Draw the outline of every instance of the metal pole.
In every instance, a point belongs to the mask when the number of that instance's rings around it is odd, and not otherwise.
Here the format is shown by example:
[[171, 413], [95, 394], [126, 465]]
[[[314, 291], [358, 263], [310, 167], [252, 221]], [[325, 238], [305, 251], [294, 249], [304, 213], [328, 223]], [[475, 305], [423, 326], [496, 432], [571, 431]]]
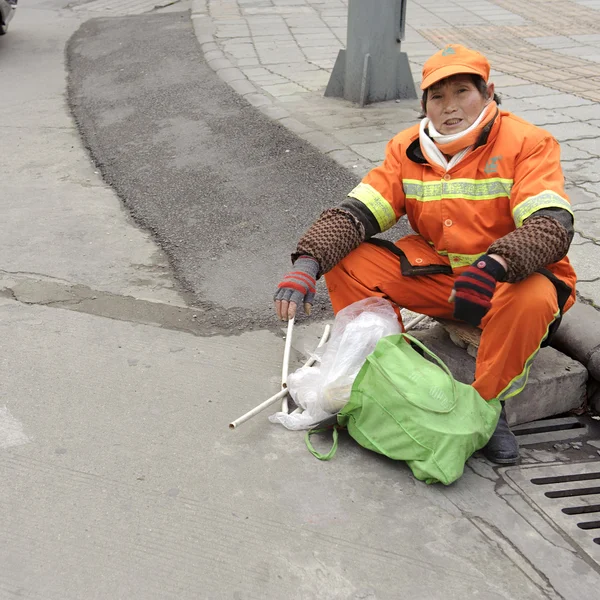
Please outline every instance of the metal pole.
[[347, 36], [347, 48], [340, 51], [324, 96], [342, 97], [363, 106], [368, 103], [400, 98], [417, 99], [413, 78], [406, 53], [400, 51], [400, 43], [404, 38], [407, 0], [349, 0]]

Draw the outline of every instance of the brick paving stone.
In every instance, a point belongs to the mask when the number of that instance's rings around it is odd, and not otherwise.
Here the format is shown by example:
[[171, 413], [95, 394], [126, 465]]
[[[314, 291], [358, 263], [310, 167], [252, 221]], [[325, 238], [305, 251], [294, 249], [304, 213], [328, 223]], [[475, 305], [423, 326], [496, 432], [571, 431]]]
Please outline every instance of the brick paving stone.
[[384, 141], [367, 143], [350, 144], [350, 148], [358, 154], [371, 161], [378, 163], [382, 162], [385, 155], [385, 149], [389, 140], [388, 138]]
[[600, 205], [600, 184], [592, 183], [585, 183], [581, 185], [582, 190], [583, 189], [587, 192], [595, 197], [599, 203]]
[[565, 48], [558, 48], [554, 49], [554, 51], [564, 55], [580, 57], [592, 56], [598, 54], [598, 48], [593, 46], [587, 46], [579, 44], [575, 44], [573, 47]]
[[565, 108], [560, 110], [561, 113], [569, 116], [575, 119], [583, 121], [587, 121], [595, 118], [600, 120], [600, 106], [596, 104], [588, 104], [588, 105], [573, 107]]
[[334, 136], [318, 131], [315, 131], [304, 134], [304, 138], [325, 153], [331, 152], [335, 150], [344, 150], [344, 145], [333, 137]]
[[220, 69], [217, 73], [221, 79], [226, 82], [230, 82], [242, 80], [246, 80], [246, 76], [242, 72], [240, 69], [233, 67], [227, 67], [229, 68]]
[[357, 169], [360, 167], [366, 167], [369, 171], [372, 167], [372, 163], [359, 156], [354, 152], [348, 149], [344, 149], [342, 150], [334, 150], [329, 153], [329, 156], [344, 166], [350, 169]]
[[296, 119], [292, 117], [280, 119], [280, 123], [288, 129], [293, 132], [299, 135], [305, 134], [309, 132], [314, 131], [314, 128], [307, 125]]
[[341, 128], [346, 128], [356, 126], [363, 126], [367, 124], [367, 117], [358, 115], [354, 116], [328, 114], [324, 116], [312, 116], [310, 120], [320, 128], [324, 129], [328, 129], [333, 132]]
[[575, 122], [564, 124], [550, 124], [545, 127], [559, 142], [576, 140], [579, 141], [587, 138], [600, 139], [600, 129], [592, 126], [586, 123]]
[[567, 123], [575, 121], [573, 117], [563, 114], [564, 111], [559, 112], [547, 110], [522, 110], [518, 112], [518, 116], [531, 123], [538, 126], [544, 126], [557, 123]]
[[496, 85], [497, 91], [501, 91], [505, 87], [523, 85], [530, 83], [527, 79], [524, 79], [510, 75], [492, 73], [490, 77], [490, 81]]
[[242, 60], [243, 59], [252, 58], [256, 59], [257, 57], [255, 50], [252, 44], [246, 43], [237, 43], [233, 44], [223, 44], [224, 52], [236, 59]]
[[588, 152], [576, 147], [570, 142], [561, 144], [561, 160], [564, 161], [583, 160], [593, 158], [593, 155]]
[[591, 210], [594, 210], [599, 207], [597, 198], [586, 190], [581, 186], [576, 187], [575, 185], [567, 184], [566, 191], [570, 199], [573, 206], [577, 207], [580, 212]]
[[220, 50], [210, 50], [212, 51], [205, 52], [204, 55], [206, 61], [209, 62], [213, 60], [223, 58], [224, 56], [222, 51]]
[[263, 94], [259, 93], [253, 94], [255, 93], [251, 93], [244, 96], [247, 101], [254, 106], [259, 106], [270, 105], [271, 103], [270, 99]]
[[211, 60], [207, 60], [207, 62], [212, 69], [216, 71], [227, 68], [232, 66], [231, 62], [225, 58], [216, 58]]
[[507, 97], [514, 98], [529, 98], [541, 96], [545, 97], [549, 95], [560, 94], [557, 90], [550, 89], [545, 86], [534, 84], [530, 84], [526, 85], [503, 87], [502, 91]]
[[570, 94], [554, 94], [552, 95], [528, 98], [523, 98], [523, 102], [545, 109], [558, 109], [567, 108], [575, 106], [580, 106], [592, 104], [592, 101]]
[[561, 48], [568, 48], [580, 45], [580, 43], [572, 37], [560, 36], [545, 36], [543, 37], [539, 37], [523, 38], [528, 42], [534, 45], [552, 50], [555, 50]]
[[582, 92], [581, 95], [585, 97], [585, 98], [595, 102], [598, 103], [600, 102], [600, 90], [595, 90], [597, 91], [587, 92]]
[[259, 107], [259, 110], [264, 114], [270, 118], [274, 120], [279, 120], [291, 117], [290, 116], [290, 113], [282, 107], [278, 106], [270, 105], [264, 105]]
[[593, 139], [582, 139], [568, 142], [573, 147], [585, 152], [591, 155], [596, 157], [600, 156], [600, 138]]
[[255, 94], [259, 93], [257, 89], [251, 82], [246, 79], [242, 80], [237, 80], [229, 82], [229, 84], [239, 95], [244, 96], [251, 93]]
[[339, 140], [347, 146], [350, 146], [359, 143], [367, 143], [374, 142], [389, 141], [390, 137], [390, 133], [385, 128], [368, 126], [366, 127], [354, 127], [343, 129], [338, 129], [333, 132], [333, 135]]
[[255, 84], [260, 85], [263, 89], [267, 86], [270, 86], [289, 83], [289, 80], [285, 78], [271, 73], [267, 73], [266, 75], [251, 75], [247, 74], [247, 77], [252, 80]]
[[301, 93], [306, 90], [297, 84], [288, 82], [288, 83], [272, 85], [263, 85], [262, 88], [268, 93], [276, 97], [293, 95], [294, 93], [301, 92]]

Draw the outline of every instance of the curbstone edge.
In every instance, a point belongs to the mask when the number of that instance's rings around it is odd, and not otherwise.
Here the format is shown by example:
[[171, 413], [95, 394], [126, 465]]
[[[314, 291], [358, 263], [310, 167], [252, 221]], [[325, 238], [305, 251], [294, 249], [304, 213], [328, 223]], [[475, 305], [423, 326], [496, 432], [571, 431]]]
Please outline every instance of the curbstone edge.
[[600, 313], [591, 306], [578, 302], [564, 315], [561, 324], [552, 341], [552, 346], [583, 364], [588, 370], [594, 379], [600, 380]]

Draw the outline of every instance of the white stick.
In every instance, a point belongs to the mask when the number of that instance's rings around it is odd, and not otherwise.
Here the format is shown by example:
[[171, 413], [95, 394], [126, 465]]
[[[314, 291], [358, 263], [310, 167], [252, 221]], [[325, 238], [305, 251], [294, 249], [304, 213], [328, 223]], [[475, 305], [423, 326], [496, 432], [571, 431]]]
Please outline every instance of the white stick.
[[[328, 341], [331, 329], [331, 325], [327, 324], [325, 328], [321, 338], [318, 344], [316, 349], [321, 347]], [[317, 360], [316, 356], [312, 355], [304, 364], [303, 367], [312, 367]], [[302, 412], [301, 408], [297, 408], [290, 414], [296, 414], [294, 413]]]
[[229, 429], [234, 429], [257, 414], [270, 406], [275, 403], [283, 397], [289, 393], [286, 387], [262, 403], [246, 413], [234, 421], [229, 424]]
[[[287, 380], [289, 368], [289, 361], [290, 357], [294, 322], [296, 320], [292, 317], [288, 322], [282, 368], [281, 385], [283, 389], [287, 389]], [[287, 393], [283, 398], [281, 407], [281, 411], [287, 413], [289, 412]]]
[[[287, 395], [288, 391], [287, 387], [286, 387], [259, 405], [229, 424], [229, 429], [234, 429], [257, 414], [270, 406], [286, 395]], [[318, 348], [322, 346], [328, 339], [330, 334], [331, 326], [327, 325], [317, 347]], [[317, 359], [313, 356], [303, 365], [306, 366], [312, 366]]]
[[426, 318], [427, 318], [427, 315], [420, 315], [414, 319], [407, 325], [405, 327], [405, 331], [409, 331], [411, 329]]
[[[321, 347], [328, 341], [331, 330], [331, 325], [327, 324], [319, 342], [316, 349]], [[312, 357], [307, 360], [303, 367], [310, 367], [316, 362], [317, 358], [313, 355]]]

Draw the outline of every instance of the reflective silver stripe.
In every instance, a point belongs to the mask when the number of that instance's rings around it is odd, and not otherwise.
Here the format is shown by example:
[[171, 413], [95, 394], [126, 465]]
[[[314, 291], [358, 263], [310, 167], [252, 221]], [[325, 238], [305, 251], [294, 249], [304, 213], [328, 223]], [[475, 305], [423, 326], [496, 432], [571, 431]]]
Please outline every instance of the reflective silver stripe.
[[472, 264], [484, 254], [485, 254], [485, 250], [481, 252], [476, 254], [469, 254], [447, 253], [449, 258], [450, 263], [453, 268], [458, 268], [468, 266]]
[[516, 227], [520, 227], [526, 219], [539, 210], [545, 208], [560, 208], [566, 210], [573, 215], [573, 212], [570, 203], [557, 193], [549, 190], [545, 190], [539, 194], [526, 199], [513, 209], [513, 219]]
[[374, 188], [371, 185], [361, 182], [347, 195], [356, 199], [363, 203], [375, 217], [382, 232], [391, 228], [397, 221], [394, 210], [389, 202]]
[[513, 179], [492, 178], [483, 180], [461, 179], [456, 179], [448, 181], [433, 181], [425, 182], [417, 180], [403, 179], [403, 188], [406, 197], [422, 202], [437, 201], [447, 198], [453, 198], [471, 200], [487, 200], [505, 197], [509, 197], [511, 192], [513, 183]]
[[524, 388], [527, 382], [531, 366], [540, 349], [541, 345], [548, 336], [551, 324], [561, 315], [559, 310], [554, 316], [554, 320], [549, 324], [545, 334], [537, 348], [527, 360], [521, 373], [514, 378], [498, 395], [496, 399], [500, 401], [504, 401], [520, 393]]

